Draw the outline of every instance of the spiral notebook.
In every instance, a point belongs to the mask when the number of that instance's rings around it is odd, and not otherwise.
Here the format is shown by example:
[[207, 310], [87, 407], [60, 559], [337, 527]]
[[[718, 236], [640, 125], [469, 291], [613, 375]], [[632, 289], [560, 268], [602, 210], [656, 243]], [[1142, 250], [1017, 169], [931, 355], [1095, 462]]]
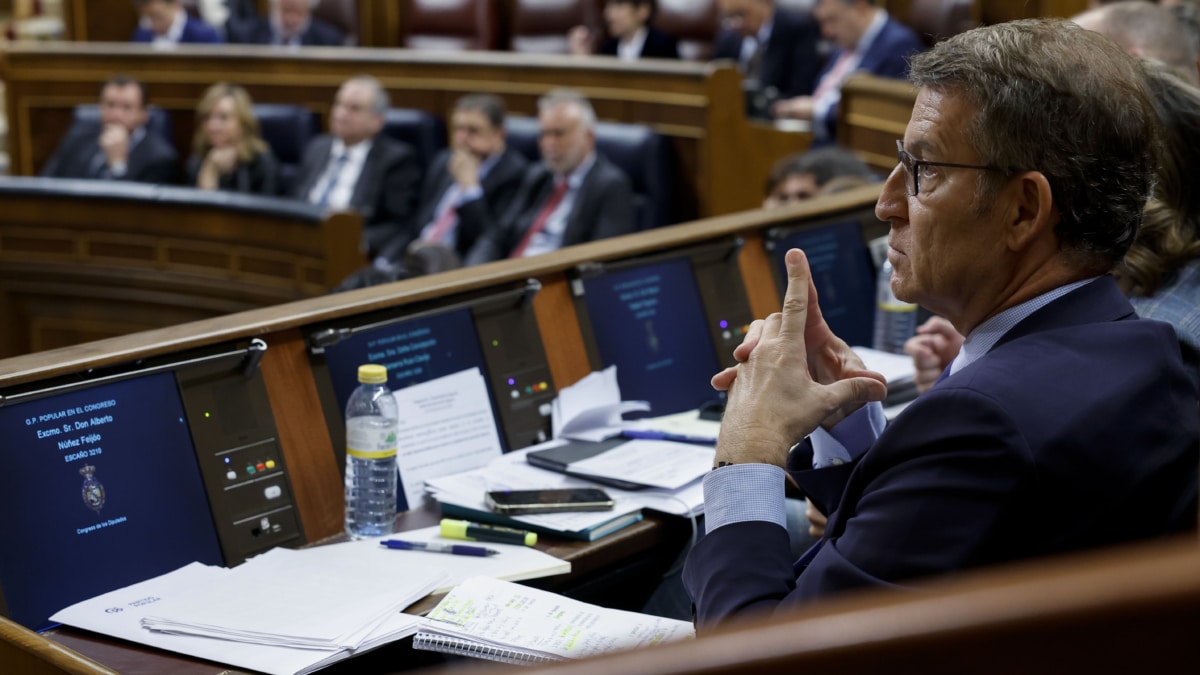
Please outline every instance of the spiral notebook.
[[551, 662], [655, 645], [665, 642], [694, 638], [692, 623], [638, 613], [601, 607], [571, 599], [555, 593], [487, 577], [474, 577], [457, 586], [428, 614], [413, 640], [414, 648], [516, 664]]

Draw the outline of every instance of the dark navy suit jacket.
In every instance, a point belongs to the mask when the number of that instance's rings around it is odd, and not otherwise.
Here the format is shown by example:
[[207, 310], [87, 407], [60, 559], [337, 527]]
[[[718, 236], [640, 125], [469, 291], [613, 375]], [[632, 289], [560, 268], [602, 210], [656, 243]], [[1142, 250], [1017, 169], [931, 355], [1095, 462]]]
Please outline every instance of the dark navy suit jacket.
[[[175, 149], [168, 141], [148, 129], [141, 140], [130, 148], [125, 173], [119, 180], [159, 184], [175, 184], [181, 181], [181, 166]], [[61, 178], [95, 178], [92, 165], [100, 150], [98, 139], [101, 132], [100, 124], [90, 123], [74, 124], [40, 172], [42, 176]]]
[[[390, 240], [411, 231], [423, 171], [411, 145], [381, 134], [376, 135], [350, 199], [350, 206], [361, 214], [364, 222], [363, 249], [373, 259]], [[325, 171], [329, 163], [334, 139], [326, 133], [310, 141], [302, 157], [292, 189], [292, 196], [306, 201], [315, 184]]]
[[[507, 147], [481, 182], [483, 197], [465, 203], [457, 208], [456, 251], [464, 259], [482, 232], [507, 210], [526, 171], [528, 160], [518, 152]], [[395, 262], [400, 262], [409, 243], [420, 236], [421, 231], [433, 218], [438, 205], [454, 180], [447, 167], [452, 151], [446, 148], [435, 157], [425, 177], [412, 228], [387, 243], [380, 254]]]
[[[656, 58], [679, 59], [678, 42], [676, 38], [648, 25], [646, 38], [640, 53], [640, 58]], [[614, 38], [607, 38], [600, 46], [598, 54], [615, 56], [618, 52], [618, 40]]]
[[[218, 31], [201, 20], [189, 15], [187, 19], [179, 43], [221, 43], [222, 39]], [[135, 31], [131, 39], [137, 43], [148, 43], [153, 41], [154, 35], [152, 31], [139, 26]]]
[[[907, 77], [908, 69], [908, 58], [923, 49], [924, 45], [919, 36], [909, 28], [889, 17], [869, 47], [863, 55], [856, 72], [868, 72], [877, 76], [900, 79]], [[823, 124], [827, 132], [826, 138], [834, 137], [837, 119], [838, 106], [833, 106], [823, 119], [814, 121], [814, 124]], [[818, 77], [817, 82], [830, 70], [844, 51], [836, 48]]]
[[[688, 558], [684, 579], [702, 626], [742, 612], [769, 610], [860, 587], [888, 587], [929, 575], [1153, 537], [1195, 527], [1198, 450], [1197, 394], [1180, 357], [1174, 331], [1165, 323], [1138, 319], [1111, 277], [1103, 277], [1050, 303], [1017, 325], [987, 354], [935, 386], [902, 411], [855, 465], [792, 473], [809, 495], [836, 503], [818, 553], [797, 577], [784, 527], [760, 521], [729, 524], [707, 533]], [[795, 458], [797, 465], [812, 466], [810, 456]]]
[[[806, 14], [777, 9], [774, 14], [774, 21], [771, 34], [762, 57], [760, 75], [760, 88], [774, 87], [782, 98], [811, 94], [816, 84], [821, 62], [817, 49], [819, 31], [816, 23]], [[735, 32], [723, 30], [715, 38], [713, 58], [739, 60], [741, 51], [742, 37]]]
[[[562, 238], [562, 247], [634, 232], [636, 226], [631, 183], [626, 175], [597, 152], [595, 162], [584, 178], [567, 219]], [[464, 263], [471, 265], [507, 258], [519, 244], [554, 189], [554, 175], [543, 163], [539, 162], [528, 167], [507, 211], [493, 224], [487, 225]]]
[[[227, 38], [230, 43], [270, 45], [276, 43], [269, 19], [261, 17], [254, 17], [249, 19], [231, 20], [226, 25]], [[306, 30], [300, 37], [300, 45], [305, 46], [343, 46], [346, 38], [338, 28], [313, 16]]]

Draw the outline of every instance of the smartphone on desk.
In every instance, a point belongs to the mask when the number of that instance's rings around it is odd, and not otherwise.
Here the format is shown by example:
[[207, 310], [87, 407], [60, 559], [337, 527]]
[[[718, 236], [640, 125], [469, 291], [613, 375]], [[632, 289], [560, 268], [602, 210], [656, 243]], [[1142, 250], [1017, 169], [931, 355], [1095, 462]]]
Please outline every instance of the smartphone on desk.
[[613, 509], [614, 501], [606, 492], [597, 488], [568, 488], [558, 489], [500, 491], [490, 491], [486, 493], [486, 503], [491, 510], [499, 514], [508, 515], [549, 513], [579, 511], [604, 511]]

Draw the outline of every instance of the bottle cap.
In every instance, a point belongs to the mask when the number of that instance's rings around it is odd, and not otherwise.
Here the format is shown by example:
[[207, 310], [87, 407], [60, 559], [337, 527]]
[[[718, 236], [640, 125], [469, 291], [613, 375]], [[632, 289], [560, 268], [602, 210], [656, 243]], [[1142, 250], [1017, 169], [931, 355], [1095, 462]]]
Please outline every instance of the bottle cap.
[[364, 364], [359, 367], [358, 372], [358, 379], [359, 383], [378, 384], [387, 383], [387, 370], [385, 366], [377, 364]]

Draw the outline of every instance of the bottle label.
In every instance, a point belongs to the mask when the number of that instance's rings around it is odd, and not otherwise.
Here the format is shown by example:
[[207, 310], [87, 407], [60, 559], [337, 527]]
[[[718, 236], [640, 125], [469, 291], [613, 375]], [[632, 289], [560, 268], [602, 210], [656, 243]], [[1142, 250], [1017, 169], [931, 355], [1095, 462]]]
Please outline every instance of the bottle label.
[[360, 427], [352, 426], [347, 431], [347, 454], [353, 457], [361, 459], [385, 459], [397, 456], [397, 437], [395, 429]]

